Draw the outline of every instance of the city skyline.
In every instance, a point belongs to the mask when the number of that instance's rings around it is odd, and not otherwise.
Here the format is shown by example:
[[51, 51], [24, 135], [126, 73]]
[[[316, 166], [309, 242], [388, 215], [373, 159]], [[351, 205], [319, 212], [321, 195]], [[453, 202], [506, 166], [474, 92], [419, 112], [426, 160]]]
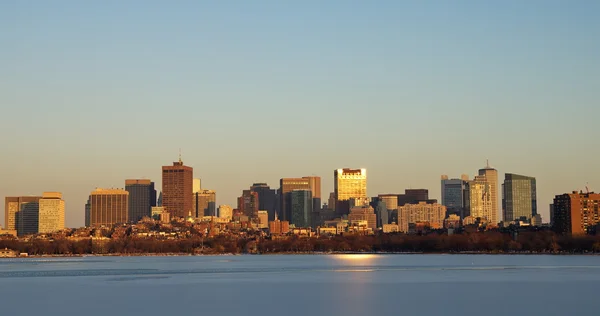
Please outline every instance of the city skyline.
[[0, 127], [2, 162], [0, 166], [0, 196], [36, 195], [49, 191], [61, 192], [66, 203], [66, 227], [82, 227], [85, 201], [94, 188], [122, 188], [124, 179], [149, 179], [162, 188], [160, 167], [175, 161], [180, 147], [186, 164], [194, 168], [194, 178], [202, 178], [202, 186], [217, 192], [217, 204], [235, 205], [241, 190], [259, 182], [276, 188], [281, 177], [321, 176], [322, 203], [333, 190], [332, 170], [339, 168], [366, 168], [369, 172], [368, 196], [402, 192], [406, 188], [427, 188], [431, 198], [441, 199], [439, 176], [467, 174], [471, 180], [488, 158], [501, 177], [508, 172], [536, 177], [538, 211], [547, 222], [549, 205], [556, 194], [578, 190], [600, 190], [600, 168], [596, 168], [600, 148], [591, 145], [600, 112], [598, 82], [600, 47], [600, 36], [599, 3], [587, 1], [421, 2], [383, 1], [359, 3], [338, 2], [266, 3], [187, 3], [178, 5], [132, 1], [125, 3], [82, 3], [68, 0], [55, 3], [0, 2], [0, 25], [5, 49], [1, 50], [0, 99], [4, 120]]

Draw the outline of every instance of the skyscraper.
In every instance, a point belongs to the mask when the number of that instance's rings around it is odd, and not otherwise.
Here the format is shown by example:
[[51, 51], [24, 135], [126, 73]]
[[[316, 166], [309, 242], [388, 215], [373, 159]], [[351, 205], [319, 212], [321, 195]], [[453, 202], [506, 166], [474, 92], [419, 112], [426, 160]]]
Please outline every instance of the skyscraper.
[[393, 210], [397, 210], [398, 208], [398, 195], [396, 194], [381, 194], [377, 197], [386, 205], [386, 209], [391, 211]]
[[259, 198], [258, 193], [250, 190], [243, 190], [242, 196], [238, 198], [238, 211], [252, 219], [258, 219], [259, 203]]
[[258, 195], [259, 206], [259, 210], [263, 210], [267, 211], [268, 215], [270, 221], [274, 220], [276, 211], [278, 210], [277, 203], [277, 199], [276, 190], [271, 188], [265, 183], [255, 183], [251, 186], [250, 190], [257, 193]]
[[537, 205], [536, 182], [535, 178], [516, 174], [506, 173], [504, 182], [502, 186], [503, 192], [503, 198], [502, 202], [503, 208], [503, 222], [511, 222], [517, 220], [523, 220], [530, 221], [537, 213]]
[[39, 196], [23, 196], [19, 197], [5, 197], [5, 224], [7, 230], [16, 230], [19, 236], [37, 233], [39, 224], [39, 200], [43, 197]]
[[178, 162], [173, 162], [173, 166], [162, 166], [162, 207], [173, 216], [184, 218], [190, 213], [194, 211], [193, 202], [193, 168], [184, 165], [180, 158]]
[[366, 169], [353, 169], [346, 168], [342, 169], [338, 169], [334, 170], [334, 190], [336, 202], [335, 210], [336, 214], [343, 215], [348, 214], [350, 210], [349, 199], [354, 198], [367, 199], [367, 173]]
[[490, 218], [486, 218], [494, 224], [497, 224], [499, 220], [498, 217], [499, 212], [498, 179], [498, 174], [497, 170], [491, 167], [488, 160], [486, 167], [479, 170], [479, 176], [485, 176], [489, 184], [491, 203], [491, 211]]
[[312, 194], [311, 190], [294, 190], [289, 193], [291, 201], [291, 218], [290, 223], [298, 227], [311, 227], [311, 218], [313, 206]]
[[459, 216], [463, 218], [469, 215], [465, 213], [466, 202], [465, 200], [468, 196], [467, 192], [468, 180], [468, 175], [462, 175], [460, 179], [449, 179], [447, 175], [442, 175], [441, 180], [441, 204], [446, 206], [448, 214], [446, 215], [454, 214]]
[[105, 225], [109, 226], [114, 224], [127, 223], [128, 221], [128, 202], [129, 192], [121, 189], [97, 189], [92, 191], [89, 197], [89, 226], [100, 226]]
[[574, 191], [570, 194], [556, 195], [553, 201], [553, 229], [556, 233], [565, 234], [579, 235], [588, 233], [590, 229], [595, 228], [600, 222], [600, 195], [593, 192], [586, 193]]
[[497, 215], [494, 213], [492, 200], [491, 187], [490, 183], [485, 175], [478, 176], [475, 176], [474, 180], [468, 182], [469, 197], [468, 202], [469, 216], [476, 218], [486, 219], [490, 224], [496, 224]]
[[399, 194], [397, 197], [398, 202], [398, 206], [402, 206], [406, 204], [417, 204], [423, 201], [428, 201], [432, 203], [438, 201], [429, 200], [428, 189], [405, 189], [405, 194]]
[[310, 180], [306, 178], [281, 178], [280, 181], [280, 187], [279, 191], [280, 197], [280, 218], [285, 221], [291, 221], [291, 197], [290, 193], [294, 190], [307, 190], [311, 191]]
[[41, 199], [39, 201], [39, 214], [38, 233], [51, 233], [65, 229], [65, 202], [62, 198], [62, 194], [58, 192], [44, 192]]
[[128, 211], [128, 220], [131, 222], [136, 223], [144, 217], [150, 217], [152, 207], [156, 206], [156, 195], [155, 184], [149, 180], [145, 179], [130, 179], [125, 181], [125, 190], [129, 192]]
[[194, 193], [194, 211], [193, 213], [195, 217], [210, 216], [216, 216], [216, 192], [212, 190], [201, 190]]
[[199, 192], [201, 189], [201, 179], [197, 178], [194, 178], [193, 181], [193, 193]]
[[311, 191], [313, 204], [312, 208], [314, 212], [315, 211], [320, 210], [321, 206], [321, 178], [318, 176], [309, 176], [305, 177], [302, 177], [309, 180], [309, 186]]

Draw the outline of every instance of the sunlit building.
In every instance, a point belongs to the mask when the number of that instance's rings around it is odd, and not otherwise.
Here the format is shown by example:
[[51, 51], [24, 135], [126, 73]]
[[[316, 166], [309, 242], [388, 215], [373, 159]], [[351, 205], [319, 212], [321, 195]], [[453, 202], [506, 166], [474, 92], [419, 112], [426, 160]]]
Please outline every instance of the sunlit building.
[[212, 216], [216, 216], [216, 192], [212, 190], [202, 190], [201, 190], [193, 194], [193, 202], [194, 210], [193, 214], [195, 217]]
[[511, 222], [516, 220], [529, 221], [537, 214], [536, 178], [531, 177], [507, 173], [502, 187], [503, 195], [502, 203], [503, 207], [503, 222]]
[[233, 216], [233, 209], [228, 205], [219, 205], [218, 212], [218, 217], [221, 218], [228, 219], [226, 220], [231, 221]]
[[248, 217], [255, 220], [258, 216], [259, 206], [259, 197], [258, 193], [250, 190], [243, 190], [242, 196], [238, 198], [238, 208], [239, 212]]
[[441, 175], [441, 204], [447, 207], [448, 215], [453, 214], [457, 215], [463, 218], [469, 215], [465, 212], [467, 203], [466, 200], [468, 197], [468, 175], [462, 175], [460, 179], [449, 179], [447, 175]]
[[493, 197], [491, 193], [491, 184], [485, 175], [480, 176], [475, 176], [474, 180], [468, 182], [468, 207], [470, 216], [474, 218], [484, 219], [489, 222], [496, 224], [495, 218], [497, 218], [493, 208]]
[[52, 233], [65, 229], [65, 202], [62, 198], [62, 194], [58, 192], [44, 192], [41, 199], [39, 201], [39, 212], [38, 233]]
[[109, 226], [115, 224], [128, 223], [128, 202], [129, 192], [121, 189], [97, 189], [92, 191], [89, 197], [89, 211], [90, 215], [89, 222], [89, 226], [100, 226], [104, 225]]
[[179, 162], [173, 162], [173, 166], [162, 166], [162, 205], [172, 216], [177, 217], [184, 218], [188, 215], [190, 211], [195, 211], [193, 205], [193, 168], [184, 165], [180, 157]]
[[499, 194], [498, 175], [498, 171], [490, 166], [488, 162], [485, 168], [479, 170], [479, 176], [485, 176], [489, 185], [489, 194], [491, 201], [491, 210], [488, 216], [484, 217], [492, 224], [497, 224], [499, 220], [498, 218], [499, 210]]
[[350, 225], [358, 223], [359, 221], [363, 221], [366, 223], [366, 227], [374, 231], [377, 229], [377, 217], [374, 210], [371, 206], [360, 206], [358, 207], [353, 207], [348, 215], [348, 220]]
[[425, 202], [420, 202], [417, 204], [407, 204], [398, 208], [398, 222], [399, 230], [405, 233], [409, 232], [409, 224], [424, 223], [429, 223], [430, 227], [434, 229], [443, 228], [446, 211], [446, 207], [440, 204], [436, 203], [433, 204]]
[[588, 193], [574, 191], [570, 194], [555, 195], [553, 206], [554, 215], [552, 228], [556, 233], [563, 234], [568, 234], [579, 235], [589, 233], [592, 228], [599, 224], [600, 220], [600, 194], [592, 192]]
[[335, 210], [337, 214], [344, 215], [349, 213], [350, 209], [349, 201], [353, 198], [358, 198], [368, 200], [367, 191], [367, 173], [366, 169], [353, 169], [346, 168], [342, 169], [338, 169], [334, 170], [334, 190], [336, 202]]

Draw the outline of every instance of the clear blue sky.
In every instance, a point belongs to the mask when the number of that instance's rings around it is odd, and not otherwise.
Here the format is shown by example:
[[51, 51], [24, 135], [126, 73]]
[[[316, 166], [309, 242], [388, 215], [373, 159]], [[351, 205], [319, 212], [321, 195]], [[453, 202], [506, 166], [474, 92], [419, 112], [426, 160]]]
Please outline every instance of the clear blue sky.
[[217, 191], [217, 203], [235, 205], [235, 197], [254, 182], [267, 182], [275, 188], [279, 178], [319, 174], [323, 179], [323, 196], [333, 190], [333, 169], [345, 167], [367, 167], [369, 195], [402, 192], [406, 187], [429, 188], [432, 198], [440, 198], [439, 174], [473, 176], [488, 158], [501, 174], [511, 172], [538, 177], [539, 209], [546, 220], [552, 195], [586, 187], [600, 191], [600, 130], [600, 1], [591, 1], [99, 1], [0, 1], [0, 146], [0, 196], [40, 194], [44, 191], [63, 191], [67, 205], [67, 226], [83, 226], [85, 200], [94, 187], [124, 187], [125, 178], [151, 178], [160, 186], [160, 167], [176, 160], [181, 147], [184, 160], [202, 180], [203, 187]]

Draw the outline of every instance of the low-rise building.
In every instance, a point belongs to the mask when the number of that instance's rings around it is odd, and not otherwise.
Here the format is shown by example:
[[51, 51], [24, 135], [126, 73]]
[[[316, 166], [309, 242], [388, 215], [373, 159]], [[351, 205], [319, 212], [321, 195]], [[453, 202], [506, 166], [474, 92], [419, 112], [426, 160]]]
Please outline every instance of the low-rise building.
[[395, 224], [384, 224], [382, 228], [383, 233], [395, 233], [399, 232], [399, 227], [398, 225], [394, 223]]
[[6, 248], [2, 249], [0, 249], [0, 258], [13, 258], [18, 256], [19, 254], [19, 252], [18, 251]]

